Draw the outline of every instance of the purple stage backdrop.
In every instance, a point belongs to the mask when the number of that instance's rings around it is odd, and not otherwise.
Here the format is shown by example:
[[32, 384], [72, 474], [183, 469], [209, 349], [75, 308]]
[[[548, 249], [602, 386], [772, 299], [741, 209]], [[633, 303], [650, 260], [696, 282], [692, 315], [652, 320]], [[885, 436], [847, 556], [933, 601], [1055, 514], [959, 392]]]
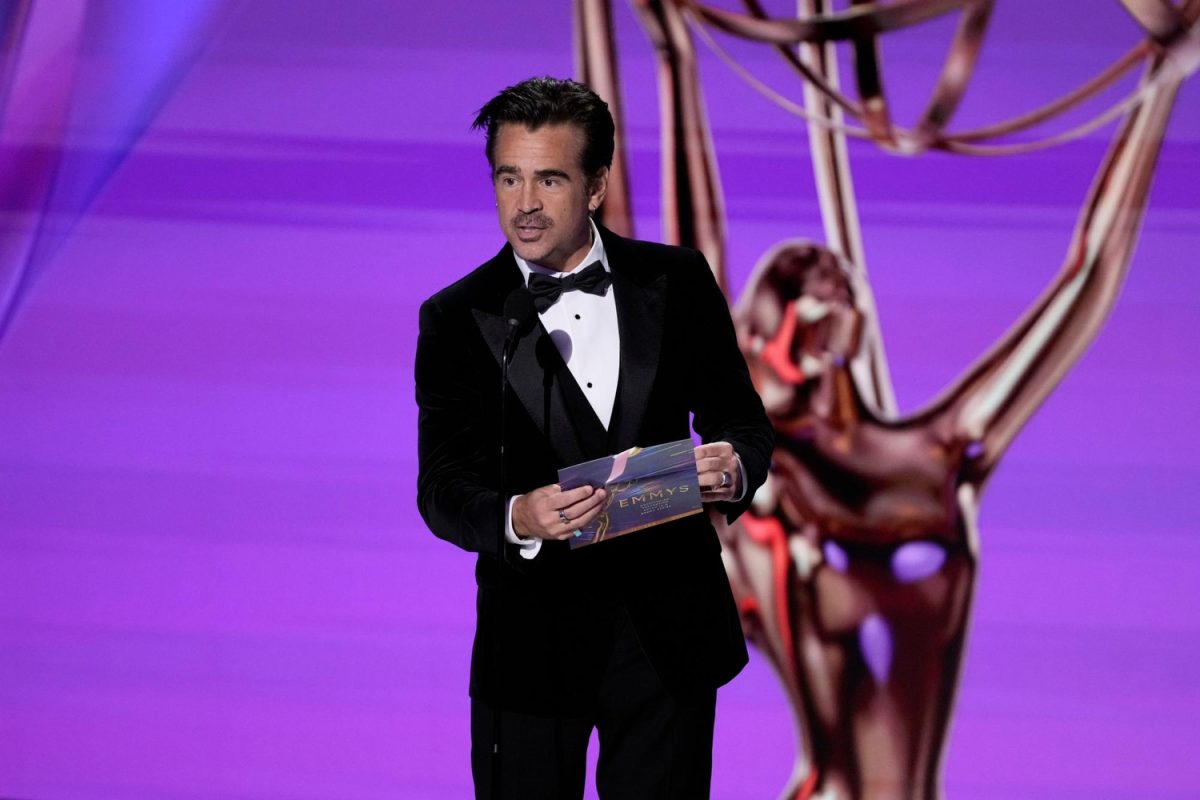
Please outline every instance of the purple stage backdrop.
[[[474, 110], [498, 89], [530, 75], [572, 73], [570, 3], [403, 3], [386, 0], [252, 0], [203, 35], [209, 45], [122, 122], [98, 115], [78, 123], [112, 156], [92, 205], [28, 279], [0, 347], [0, 796], [7, 798], [459, 798], [469, 796], [467, 672], [474, 611], [473, 558], [428, 534], [415, 509], [416, 448], [412, 372], [420, 300], [493, 254], [500, 245], [480, 136], [467, 129]], [[1197, 396], [1200, 391], [1200, 80], [1180, 93], [1129, 282], [1099, 339], [1021, 435], [983, 499], [981, 579], [945, 774], [950, 799], [1197, 798], [1200, 788], [1200, 567]], [[1031, 155], [991, 160], [935, 155], [906, 159], [852, 144], [869, 266], [902, 411], [920, 407], [999, 336], [1055, 273], [1112, 125], [1075, 143]], [[701, 65], [729, 211], [731, 287], [737, 293], [763, 250], [787, 236], [822, 237], [802, 123], [769, 105], [703, 48]], [[956, 128], [1027, 110], [1096, 73], [1140, 37], [1119, 4], [1092, 0], [1001, 2]], [[759, 657], [719, 697], [713, 796], [757, 800], [774, 797], [790, 773], [796, 738], [784, 695]], [[657, 115], [652, 53], [628, 6], [616, 6], [638, 235], [658, 236]], [[887, 39], [882, 52], [899, 117], [912, 119], [941, 64], [953, 22], [947, 18]], [[737, 58], [793, 99], [801, 88], [769, 52], [733, 44]], [[123, 48], [90, 53], [92, 60], [120, 65]]]

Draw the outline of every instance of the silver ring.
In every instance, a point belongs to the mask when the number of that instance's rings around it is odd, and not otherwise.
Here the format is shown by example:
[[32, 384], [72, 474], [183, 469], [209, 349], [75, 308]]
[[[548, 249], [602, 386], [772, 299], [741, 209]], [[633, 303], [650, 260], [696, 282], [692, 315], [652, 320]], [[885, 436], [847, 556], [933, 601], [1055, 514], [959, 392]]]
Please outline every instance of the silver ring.
[[731, 478], [730, 474], [726, 471], [722, 471], [722, 478], [718, 488], [725, 488], [729, 486], [731, 482]]
[[569, 525], [571, 521], [566, 515], [562, 509], [558, 509], [558, 514], [561, 521], [564, 525]]

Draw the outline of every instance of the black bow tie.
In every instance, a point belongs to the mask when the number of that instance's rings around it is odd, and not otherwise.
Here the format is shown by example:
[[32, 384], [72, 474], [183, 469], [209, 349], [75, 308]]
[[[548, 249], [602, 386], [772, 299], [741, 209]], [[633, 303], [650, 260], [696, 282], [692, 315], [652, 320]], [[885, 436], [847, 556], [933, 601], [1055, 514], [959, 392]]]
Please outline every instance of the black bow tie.
[[538, 273], [530, 273], [528, 287], [533, 299], [535, 308], [540, 314], [555, 304], [564, 291], [578, 290], [603, 297], [611, 283], [611, 276], [604, 268], [600, 262], [595, 262], [576, 273], [569, 274], [560, 279]]

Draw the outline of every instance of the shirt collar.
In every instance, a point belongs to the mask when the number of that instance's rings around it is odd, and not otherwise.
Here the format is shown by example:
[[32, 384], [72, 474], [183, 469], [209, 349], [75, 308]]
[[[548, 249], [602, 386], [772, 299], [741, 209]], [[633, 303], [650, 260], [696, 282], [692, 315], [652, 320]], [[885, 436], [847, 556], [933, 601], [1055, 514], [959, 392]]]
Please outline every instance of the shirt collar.
[[[587, 266], [597, 261], [601, 263], [605, 271], [611, 271], [608, 262], [602, 238], [594, 221], [589, 218], [592, 235], [592, 244], [589, 251], [576, 269]], [[528, 283], [529, 275], [534, 272], [555, 277], [562, 277], [576, 271], [566, 272], [560, 272], [523, 259], [514, 250], [513, 255], [517, 265], [521, 271], [524, 283]]]

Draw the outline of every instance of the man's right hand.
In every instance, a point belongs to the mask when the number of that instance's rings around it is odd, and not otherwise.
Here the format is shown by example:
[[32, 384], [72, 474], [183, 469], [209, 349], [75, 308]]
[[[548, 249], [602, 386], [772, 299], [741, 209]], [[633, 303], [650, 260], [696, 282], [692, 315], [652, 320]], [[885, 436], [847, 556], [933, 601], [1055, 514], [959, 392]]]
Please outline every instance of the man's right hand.
[[598, 516], [604, 509], [605, 490], [584, 486], [563, 492], [557, 483], [536, 489], [517, 498], [513, 504], [511, 518], [514, 532], [520, 537], [555, 540], [563, 540], [571, 538], [576, 530], [583, 528]]

